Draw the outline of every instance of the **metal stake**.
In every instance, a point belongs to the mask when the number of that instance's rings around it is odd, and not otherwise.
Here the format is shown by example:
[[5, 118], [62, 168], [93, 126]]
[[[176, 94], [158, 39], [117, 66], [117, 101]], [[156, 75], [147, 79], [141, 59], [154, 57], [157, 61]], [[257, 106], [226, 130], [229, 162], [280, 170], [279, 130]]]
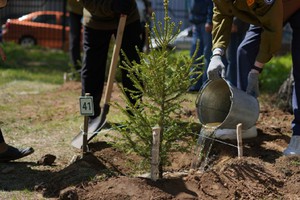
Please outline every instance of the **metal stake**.
[[[87, 148], [88, 142], [87, 143], [88, 128], [88, 122], [89, 116], [85, 115], [84, 116], [84, 124], [83, 135], [82, 152], [83, 156], [87, 153], [88, 147]], [[90, 96], [90, 93], [86, 93], [85, 96]]]

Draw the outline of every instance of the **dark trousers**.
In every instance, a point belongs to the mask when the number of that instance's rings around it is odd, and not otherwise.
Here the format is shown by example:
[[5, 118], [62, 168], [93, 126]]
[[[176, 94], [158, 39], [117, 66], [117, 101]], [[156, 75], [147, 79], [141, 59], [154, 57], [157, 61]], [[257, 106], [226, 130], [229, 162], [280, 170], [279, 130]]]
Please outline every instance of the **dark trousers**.
[[[199, 91], [201, 87], [207, 80], [207, 70], [210, 60], [210, 58], [212, 54], [211, 47], [212, 49], [212, 36], [210, 32], [206, 32], [205, 27], [205, 23], [199, 23], [201, 24], [193, 25], [193, 36], [192, 43], [190, 51], [190, 56], [191, 56], [195, 53], [197, 45], [198, 40], [199, 42], [199, 48], [197, 52], [196, 59], [201, 57], [202, 55], [204, 59], [199, 61], [195, 64], [199, 65], [195, 68], [194, 66], [191, 70], [193, 70], [196, 72], [202, 71], [202, 74], [200, 78], [195, 84], [191, 86], [190, 90], [193, 91]], [[199, 75], [192, 75], [190, 78], [191, 80], [196, 78]], [[202, 66], [198, 64], [203, 63], [205, 64]]]
[[[237, 84], [237, 51], [238, 47], [243, 40], [245, 35], [245, 32], [239, 31], [240, 32], [231, 33], [231, 39], [227, 49], [227, 54], [226, 58], [227, 62], [226, 68], [226, 76], [225, 74], [226, 80], [228, 80], [232, 85], [236, 86]], [[225, 65], [226, 63], [226, 62], [224, 63]]]
[[[98, 30], [89, 28], [85, 26], [83, 40], [84, 38], [83, 47], [84, 52], [83, 61], [83, 66], [81, 74], [82, 88], [82, 96], [86, 93], [90, 93], [93, 97], [94, 101], [94, 106], [95, 116], [98, 116], [100, 113], [100, 103], [104, 85], [107, 60], [110, 41], [113, 34], [116, 35], [117, 30]], [[139, 20], [126, 26], [123, 34], [123, 38], [121, 48], [123, 50], [130, 62], [135, 61], [140, 64], [139, 56], [136, 50], [136, 47], [141, 47], [141, 41], [140, 37], [141, 29], [140, 22]], [[121, 69], [122, 77], [122, 83], [124, 88], [128, 88], [130, 90], [135, 90], [132, 81], [127, 77], [128, 71]], [[120, 63], [125, 60], [124, 56], [120, 52]], [[135, 102], [126, 91], [125, 92], [133, 104]]]
[[243, 40], [238, 48], [237, 55], [237, 87], [245, 91], [246, 91], [247, 86], [248, 82], [247, 78], [250, 71], [255, 62], [257, 54], [258, 54], [260, 42], [260, 37], [262, 29], [261, 27], [250, 25], [249, 29], [246, 33], [244, 40]]
[[[292, 121], [292, 125], [293, 135], [300, 135], [300, 112], [298, 108], [300, 101], [300, 22], [299, 24], [300, 18], [300, 11], [297, 11], [288, 19], [286, 23], [289, 23], [293, 31], [292, 44], [291, 52], [292, 56], [293, 70], [294, 81], [293, 94], [293, 99], [292, 97], [293, 104], [294, 120]], [[249, 29], [246, 34], [245, 38], [241, 44], [238, 49], [238, 67], [237, 71], [238, 75], [238, 80], [237, 87], [245, 91], [247, 86], [247, 78], [249, 71], [250, 73], [251, 68], [254, 64], [257, 54], [259, 50], [260, 36], [262, 29], [259, 27], [251, 25]]]
[[81, 36], [82, 22], [81, 24], [82, 15], [70, 12], [69, 15], [70, 28], [69, 37], [69, 46], [70, 58], [72, 66], [77, 70], [80, 70], [81, 68]]

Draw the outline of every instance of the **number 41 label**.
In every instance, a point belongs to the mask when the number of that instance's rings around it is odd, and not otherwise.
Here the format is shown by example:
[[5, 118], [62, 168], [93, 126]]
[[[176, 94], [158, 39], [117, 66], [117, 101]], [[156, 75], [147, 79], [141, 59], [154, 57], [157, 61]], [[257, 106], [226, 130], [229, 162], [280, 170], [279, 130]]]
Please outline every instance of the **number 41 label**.
[[82, 96], [79, 98], [80, 106], [80, 111], [81, 115], [89, 116], [93, 116], [94, 115], [94, 111], [93, 98], [92, 96]]

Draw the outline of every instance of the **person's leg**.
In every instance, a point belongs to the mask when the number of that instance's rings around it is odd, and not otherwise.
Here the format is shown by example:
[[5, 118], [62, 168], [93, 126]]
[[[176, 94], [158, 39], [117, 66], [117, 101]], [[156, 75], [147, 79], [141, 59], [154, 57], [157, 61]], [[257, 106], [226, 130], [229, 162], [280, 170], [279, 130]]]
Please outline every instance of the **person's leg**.
[[231, 33], [231, 39], [227, 49], [226, 55], [228, 63], [226, 67], [226, 73], [225, 77], [229, 82], [235, 86], [237, 86], [237, 49], [239, 44], [237, 42], [237, 37], [238, 33]]
[[292, 103], [293, 107], [294, 119], [292, 123], [293, 135], [300, 135], [300, 111], [298, 106], [300, 102], [300, 50], [300, 22], [299, 24], [300, 16], [300, 11], [299, 11], [291, 17], [289, 21], [292, 29], [293, 31], [291, 51], [292, 56], [293, 68], [294, 83], [293, 94]]
[[7, 144], [5, 142], [4, 137], [0, 128], [0, 153], [4, 152], [7, 148]]
[[299, 58], [300, 52], [300, 26], [299, 22], [300, 18], [300, 11], [298, 11], [288, 20], [290, 24], [293, 31], [292, 44], [291, 48], [292, 47], [291, 51], [292, 53], [293, 71], [294, 81], [293, 92], [292, 103], [294, 116], [294, 120], [292, 122], [292, 126], [293, 134], [287, 149], [284, 150], [283, 154], [286, 155], [291, 155], [295, 154], [300, 155], [300, 111], [298, 105], [299, 107], [300, 99], [300, 56]]
[[251, 69], [255, 62], [255, 60], [259, 50], [260, 38], [262, 28], [257, 26], [251, 25], [250, 25], [249, 29], [246, 33], [244, 40], [241, 43], [238, 48], [237, 55], [237, 88], [241, 89], [245, 92], [247, 87], [248, 81], [248, 74], [251, 70]]
[[227, 51], [227, 60], [228, 62], [226, 70], [226, 80], [228, 80], [232, 85], [237, 86], [237, 50], [242, 41], [244, 37], [244, 36], [237, 32], [231, 34], [231, 38]]
[[1, 129], [0, 130], [0, 144], [5, 143], [5, 142]]
[[[205, 24], [196, 24], [198, 25], [193, 25], [193, 30], [192, 28], [193, 34], [192, 44], [191, 47], [190, 52], [190, 56], [194, 56], [193, 55], [195, 52], [198, 44], [198, 52], [197, 50], [196, 55], [195, 59], [196, 59], [200, 58], [203, 54], [204, 50], [203, 37], [203, 33], [202, 33], [205, 28]], [[202, 84], [202, 75], [198, 81], [193, 85], [191, 86], [190, 91], [198, 91], [200, 88]], [[203, 66], [197, 66], [203, 62], [203, 59], [201, 59], [193, 63], [196, 65], [190, 70], [195, 70], [195, 72], [201, 71]], [[198, 75], [195, 74], [190, 77], [191, 80], [195, 79]]]
[[148, 37], [147, 39], [146, 29], [145, 27], [146, 23], [147, 22], [143, 21], [141, 23], [140, 21], [141, 27], [141, 46], [139, 48], [142, 52], [143, 50], [143, 49], [147, 43]]
[[243, 28], [243, 26], [239, 26], [237, 32], [231, 33], [231, 39], [226, 53], [227, 55], [227, 61], [226, 76], [226, 80], [227, 80], [233, 85], [237, 88], [237, 50], [239, 46], [243, 40], [245, 36], [246, 31]]
[[94, 118], [100, 115], [100, 103], [104, 85], [107, 59], [108, 50], [111, 37], [112, 33], [111, 31], [105, 31], [97, 30], [86, 27], [84, 27], [84, 34], [83, 51], [84, 49], [83, 63], [81, 75], [82, 89], [82, 96], [89, 92], [93, 96], [94, 106]]
[[77, 70], [80, 70], [81, 68], [81, 45], [81, 30], [82, 26], [81, 21], [82, 15], [79, 15], [75, 13], [70, 12], [69, 15], [70, 26], [69, 39], [69, 48], [71, 63], [73, 67]]
[[[134, 62], [140, 63], [140, 58], [136, 49], [136, 47], [139, 47], [139, 51], [142, 51], [141, 46], [141, 40], [139, 36], [140, 36], [141, 30], [140, 22], [136, 21], [126, 26], [124, 32], [121, 48], [125, 53], [130, 62], [136, 61]], [[121, 69], [122, 75], [122, 83], [124, 88], [135, 91], [136, 89], [133, 84], [130, 78], [127, 76], [128, 72], [127, 70]], [[131, 98], [130, 96], [130, 92], [129, 92], [125, 90], [126, 96], [130, 99], [131, 103], [135, 104], [136, 100]], [[120, 63], [122, 63], [125, 59], [123, 55], [119, 55], [121, 56]]]
[[202, 86], [207, 80], [207, 69], [209, 65], [211, 54], [212, 56], [212, 34], [210, 32], [206, 32], [204, 26], [204, 29], [202, 31], [202, 36], [203, 34], [202, 41], [203, 39], [203, 44], [204, 50], [203, 48], [204, 56], [204, 70], [202, 70], [203, 73], [201, 79], [202, 77]]
[[[200, 35], [201, 30], [200, 25], [193, 25], [192, 28], [192, 42], [190, 52], [190, 56], [191, 58], [194, 53], [195, 53], [197, 45], [197, 42], [200, 42], [201, 33]], [[200, 54], [201, 50], [198, 49], [196, 56], [197, 58], [201, 56], [204, 53]], [[199, 46], [200, 48], [200, 43]]]

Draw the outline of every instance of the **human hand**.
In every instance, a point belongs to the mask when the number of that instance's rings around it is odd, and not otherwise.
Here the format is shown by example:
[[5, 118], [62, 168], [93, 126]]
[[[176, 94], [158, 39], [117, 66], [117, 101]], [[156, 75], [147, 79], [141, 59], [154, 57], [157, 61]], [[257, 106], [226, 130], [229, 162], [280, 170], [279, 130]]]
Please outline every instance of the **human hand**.
[[113, 0], [112, 3], [112, 11], [116, 12], [117, 13], [128, 15], [129, 14], [132, 3], [132, 0]]
[[210, 61], [207, 71], [207, 76], [209, 80], [214, 80], [219, 78], [222, 77], [224, 78], [225, 76], [225, 66], [222, 61], [221, 56], [222, 55], [213, 55]]
[[238, 26], [234, 24], [232, 24], [231, 32], [234, 33], [238, 32]]
[[212, 27], [212, 24], [208, 23], [207, 23], [205, 25], [205, 31], [209, 33], [211, 33], [213, 25]]
[[248, 94], [254, 96], [256, 99], [259, 95], [259, 73], [253, 72], [249, 72], [248, 77], [248, 83], [246, 91]]
[[155, 10], [151, 7], [148, 7], [147, 9], [147, 13], [146, 11], [147, 15], [152, 16], [152, 14], [154, 11]]

